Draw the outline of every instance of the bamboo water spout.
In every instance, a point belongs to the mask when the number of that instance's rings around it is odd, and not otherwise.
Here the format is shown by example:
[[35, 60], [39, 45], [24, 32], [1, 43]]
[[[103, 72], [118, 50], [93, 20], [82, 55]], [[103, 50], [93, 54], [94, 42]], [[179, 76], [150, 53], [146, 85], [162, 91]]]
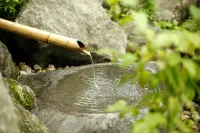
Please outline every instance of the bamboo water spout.
[[56, 45], [62, 47], [83, 53], [89, 55], [90, 55], [90, 52], [88, 51], [86, 46], [80, 41], [79, 40], [55, 34], [45, 31], [34, 28], [20, 24], [16, 23], [0, 18], [0, 29], [1, 29], [15, 33], [26, 37], [32, 39], [36, 40], [50, 44]]

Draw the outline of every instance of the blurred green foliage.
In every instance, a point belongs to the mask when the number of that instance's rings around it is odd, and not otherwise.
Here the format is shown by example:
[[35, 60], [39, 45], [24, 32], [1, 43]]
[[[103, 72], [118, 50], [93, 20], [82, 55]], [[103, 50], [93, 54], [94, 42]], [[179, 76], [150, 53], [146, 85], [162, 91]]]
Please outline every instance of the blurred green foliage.
[[192, 19], [190, 19], [186, 20], [182, 25], [182, 29], [183, 28], [189, 31], [194, 32], [199, 32], [200, 30], [200, 21]]
[[191, 6], [190, 9], [190, 11], [191, 15], [189, 19], [185, 21], [182, 25], [182, 29], [183, 28], [189, 31], [194, 32], [199, 32], [200, 30], [200, 19], [199, 14], [196, 13], [200, 13], [200, 9], [196, 8], [195, 6]]
[[3, 18], [11, 20], [13, 20], [16, 16], [20, 9], [23, 4], [24, 4], [25, 0], [0, 0], [0, 17]]
[[[119, 23], [121, 19], [124, 20], [124, 16], [128, 15], [129, 19], [126, 19], [122, 24], [125, 24], [130, 21], [133, 21], [140, 31], [140, 32], [146, 39], [146, 45], [139, 47], [133, 52], [128, 52], [121, 57], [111, 50], [111, 52], [118, 56], [115, 57], [120, 57], [122, 68], [125, 68], [135, 63], [137, 64], [136, 71], [137, 69], [137, 75], [128, 75], [122, 79], [125, 83], [127, 80], [138, 81], [141, 87], [148, 87], [150, 89], [154, 89], [161, 85], [163, 86], [161, 90], [147, 95], [141, 101], [145, 107], [149, 109], [149, 113], [142, 118], [139, 119], [133, 124], [132, 133], [159, 133], [164, 130], [167, 133], [192, 133], [191, 126], [193, 122], [197, 122], [194, 118], [194, 120], [181, 121], [180, 115], [183, 110], [182, 107], [185, 106], [195, 113], [195, 110], [193, 106], [193, 101], [200, 102], [200, 74], [199, 76], [200, 68], [199, 64], [200, 60], [200, 38], [197, 27], [189, 26], [189, 29], [185, 28], [186, 22], [178, 27], [176, 23], [172, 23], [165, 21], [154, 23], [159, 27], [165, 29], [158, 33], [149, 26], [149, 17], [146, 12], [137, 11], [135, 7], [129, 7], [132, 11], [127, 10], [124, 15], [123, 15], [120, 13], [124, 13], [118, 6], [118, 10], [113, 9], [110, 13], [111, 18]], [[107, 112], [112, 112], [119, 111], [121, 117], [129, 113], [134, 117], [137, 116], [139, 111], [137, 106], [133, 107], [128, 106], [126, 102], [121, 100], [106, 109]], [[194, 6], [190, 6], [191, 19], [188, 21], [193, 21], [197, 25], [200, 21], [200, 9]], [[155, 74], [145, 70], [145, 66], [151, 61], [157, 62], [159, 69]], [[110, 7], [114, 5], [119, 6], [123, 0], [106, 0]], [[133, 0], [134, 6], [137, 1]], [[106, 53], [108, 53], [107, 49]]]
[[181, 30], [180, 29], [189, 31], [194, 32], [199, 32], [200, 30], [200, 26], [199, 15], [195, 13], [199, 12], [200, 9], [196, 8], [195, 6], [191, 6], [189, 10], [190, 10], [190, 16], [187, 16], [190, 18], [186, 20], [181, 24], [177, 24], [179, 23], [175, 21], [173, 22], [168, 21], [164, 20], [157, 22], [159, 21], [154, 21], [154, 25], [159, 28], [163, 29], [172, 30], [179, 30], [177, 29]]
[[120, 25], [122, 26], [133, 19], [131, 16], [132, 12], [136, 10], [137, 11], [142, 11], [148, 14], [148, 18], [149, 20], [153, 20], [155, 10], [156, 10], [155, 0], [141, 0], [138, 2], [134, 0], [105, 0], [103, 4], [103, 6], [106, 10], [107, 9], [108, 14], [111, 19], [116, 22]]
[[159, 28], [162, 29], [172, 30], [176, 30], [180, 27], [178, 27], [178, 22], [171, 22], [163, 20], [164, 21], [158, 21], [160, 22], [154, 21], [154, 25]]
[[146, 13], [147, 16], [150, 21], [152, 21], [154, 19], [155, 15], [155, 11], [157, 10], [156, 1], [154, 0], [139, 0], [139, 4], [137, 5], [140, 5], [137, 9], [136, 11], [141, 11], [145, 13]]

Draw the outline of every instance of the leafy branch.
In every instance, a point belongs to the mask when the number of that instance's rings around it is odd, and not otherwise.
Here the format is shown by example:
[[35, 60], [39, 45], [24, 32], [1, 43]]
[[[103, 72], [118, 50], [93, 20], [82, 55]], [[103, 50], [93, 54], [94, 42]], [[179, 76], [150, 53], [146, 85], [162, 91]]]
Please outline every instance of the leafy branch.
[[[154, 89], [161, 85], [163, 86], [160, 91], [146, 96], [144, 98], [141, 102], [149, 109], [149, 113], [142, 118], [136, 121], [133, 126], [132, 131], [134, 133], [152, 133], [158, 133], [164, 130], [165, 132], [170, 133], [189, 133], [193, 132], [191, 129], [191, 123], [197, 122], [196, 119], [185, 121], [187, 122], [181, 120], [180, 115], [182, 111], [183, 106], [185, 106], [195, 113], [195, 110], [193, 106], [193, 101], [199, 102], [200, 93], [200, 89], [199, 85], [200, 81], [200, 77], [198, 73], [200, 72], [200, 54], [198, 54], [200, 49], [200, 38], [198, 32], [192, 32], [186, 30], [181, 26], [175, 30], [164, 30], [157, 34], [149, 25], [149, 18], [142, 12], [133, 11], [129, 14], [142, 35], [146, 38], [147, 42], [146, 44], [132, 53], [128, 53], [121, 57], [122, 62], [121, 63], [123, 68], [125, 68], [133, 63], [137, 63], [137, 68], [136, 66], [137, 74], [136, 79], [133, 79], [134, 76], [127, 76], [130, 78], [123, 78], [126, 80], [138, 81], [142, 87], [147, 86], [151, 89]], [[108, 107], [106, 111], [111, 112], [115, 111], [119, 111], [121, 116], [131, 113], [133, 117], [137, 116], [138, 112], [139, 112], [137, 107], [131, 107], [126, 104], [126, 102], [121, 100], [112, 106]], [[156, 62], [159, 68], [158, 73], [152, 73], [144, 70], [147, 63], [152, 61]], [[194, 6], [190, 6], [190, 11], [192, 15], [192, 20], [199, 22], [200, 20], [199, 16], [200, 10]], [[163, 24], [167, 25], [169, 29], [174, 25]], [[150, 98], [150, 100], [145, 100]]]

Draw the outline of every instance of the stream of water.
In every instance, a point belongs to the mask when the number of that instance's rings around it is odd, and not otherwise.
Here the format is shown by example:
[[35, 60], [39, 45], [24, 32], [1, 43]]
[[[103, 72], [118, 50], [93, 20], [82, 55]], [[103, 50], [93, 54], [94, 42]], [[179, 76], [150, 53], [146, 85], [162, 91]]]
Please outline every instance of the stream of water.
[[98, 87], [96, 80], [96, 74], [93, 60], [91, 53], [89, 55], [90, 57], [93, 69], [93, 73], [94, 85], [97, 89]]

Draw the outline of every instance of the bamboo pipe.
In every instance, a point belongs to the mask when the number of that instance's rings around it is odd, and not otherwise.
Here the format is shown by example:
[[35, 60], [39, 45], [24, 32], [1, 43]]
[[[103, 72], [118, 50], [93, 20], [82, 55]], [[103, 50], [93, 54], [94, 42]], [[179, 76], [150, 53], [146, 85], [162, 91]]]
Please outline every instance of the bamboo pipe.
[[15, 33], [26, 37], [32, 39], [36, 40], [50, 44], [56, 45], [62, 47], [83, 53], [89, 55], [90, 55], [90, 52], [88, 51], [86, 46], [80, 41], [79, 40], [55, 34], [45, 31], [34, 28], [24, 25], [16, 23], [0, 18], [0, 29], [1, 29]]

